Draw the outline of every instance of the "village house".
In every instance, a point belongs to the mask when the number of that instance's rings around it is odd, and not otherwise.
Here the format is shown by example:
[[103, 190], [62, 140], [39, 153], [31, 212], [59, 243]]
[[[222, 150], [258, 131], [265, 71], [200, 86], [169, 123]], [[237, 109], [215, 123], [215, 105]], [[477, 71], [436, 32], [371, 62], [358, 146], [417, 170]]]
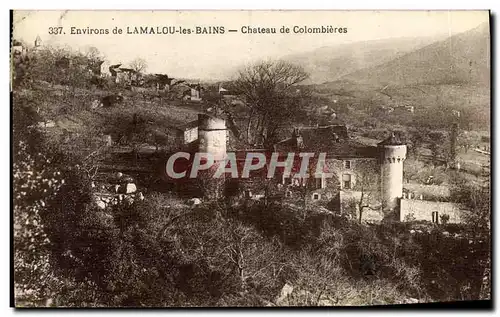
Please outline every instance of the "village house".
[[126, 85], [127, 86], [139, 83], [142, 79], [142, 74], [130, 68], [119, 67], [121, 66], [121, 64], [118, 64], [109, 66], [109, 72], [114, 83]]
[[200, 102], [202, 100], [201, 95], [202, 88], [200, 84], [189, 84], [188, 83], [189, 89], [185, 91], [183, 98], [185, 100]]
[[21, 42], [21, 41], [14, 39], [12, 40], [12, 44], [11, 51], [13, 55], [13, 58], [19, 58], [23, 59], [27, 57], [29, 53], [35, 53], [42, 48], [42, 42], [41, 38], [37, 34], [37, 36], [32, 47], [29, 47]]
[[26, 46], [22, 43], [19, 41], [14, 39], [12, 42], [12, 51], [13, 57], [23, 56], [24, 57], [26, 55], [28, 50]]

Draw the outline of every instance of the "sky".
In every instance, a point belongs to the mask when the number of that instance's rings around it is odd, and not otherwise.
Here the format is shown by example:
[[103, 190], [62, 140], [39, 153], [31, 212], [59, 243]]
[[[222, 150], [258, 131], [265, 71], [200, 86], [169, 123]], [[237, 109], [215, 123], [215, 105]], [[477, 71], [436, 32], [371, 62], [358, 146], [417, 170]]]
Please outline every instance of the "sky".
[[[90, 46], [97, 47], [111, 64], [121, 63], [125, 65], [135, 58], [140, 57], [146, 60], [148, 65], [148, 72], [157, 73], [166, 73], [174, 77], [206, 79], [224, 79], [233, 74], [235, 69], [261, 59], [276, 58], [295, 53], [312, 51], [317, 48], [355, 42], [398, 37], [409, 37], [432, 36], [446, 34], [451, 35], [465, 31], [488, 21], [489, 11], [286, 11], [103, 11], [15, 11], [13, 18], [13, 37], [32, 44], [37, 36], [41, 38], [43, 45], [60, 46], [68, 46], [75, 50], [85, 51]], [[174, 26], [178, 29], [188, 29], [195, 31], [196, 27], [221, 26], [225, 28], [225, 34], [127, 34], [127, 27], [131, 30], [140, 26], [155, 27]], [[293, 26], [347, 28], [347, 33], [299, 34], [293, 33]], [[83, 29], [88, 27], [109, 30], [110, 34], [90, 35], [81, 35], [71, 34], [71, 27]], [[242, 27], [257, 27], [276, 28], [277, 34], [242, 34]], [[62, 27], [65, 34], [49, 34], [51, 27]], [[282, 26], [290, 27], [290, 33], [284, 34], [278, 32]], [[113, 28], [122, 28], [123, 34], [113, 34]], [[233, 28], [238, 32], [227, 32]]]

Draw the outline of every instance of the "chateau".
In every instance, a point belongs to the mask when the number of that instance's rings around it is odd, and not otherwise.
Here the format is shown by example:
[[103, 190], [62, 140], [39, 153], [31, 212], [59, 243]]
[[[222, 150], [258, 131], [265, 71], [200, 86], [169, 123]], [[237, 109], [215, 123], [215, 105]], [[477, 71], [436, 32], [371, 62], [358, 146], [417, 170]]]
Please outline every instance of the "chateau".
[[[274, 144], [273, 149], [238, 149], [234, 151], [240, 172], [247, 159], [246, 153], [261, 153], [270, 158], [273, 153], [284, 163], [290, 153], [294, 153], [296, 158], [306, 156], [316, 164], [310, 164], [304, 178], [304, 171], [300, 171], [301, 164], [294, 164], [289, 174], [284, 173], [283, 165], [277, 168], [271, 179], [266, 178], [270, 160], [266, 161], [263, 171], [253, 172], [249, 178], [232, 179], [225, 184], [226, 188], [224, 195], [234, 201], [239, 199], [262, 200], [279, 200], [301, 206], [320, 206], [332, 212], [340, 214], [354, 214], [358, 217], [361, 210], [363, 221], [399, 220], [404, 221], [410, 216], [418, 220], [439, 221], [438, 217], [447, 214], [451, 222], [459, 222], [460, 206], [450, 203], [427, 201], [405, 194], [403, 188], [403, 172], [407, 151], [406, 144], [397, 135], [393, 134], [375, 145], [351, 137], [345, 125], [339, 123], [321, 126], [295, 128], [290, 137]], [[178, 140], [184, 143], [183, 151], [191, 153], [211, 153], [218, 163], [226, 164], [225, 158], [231, 143], [229, 130], [224, 119], [205, 114], [199, 114], [198, 120], [184, 126]], [[320, 152], [325, 156], [320, 177], [314, 175]]]

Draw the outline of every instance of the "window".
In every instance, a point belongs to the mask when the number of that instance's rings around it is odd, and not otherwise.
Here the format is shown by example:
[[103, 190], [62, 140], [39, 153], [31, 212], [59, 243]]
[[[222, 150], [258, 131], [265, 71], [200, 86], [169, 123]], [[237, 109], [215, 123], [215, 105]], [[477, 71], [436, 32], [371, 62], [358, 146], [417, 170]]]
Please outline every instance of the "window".
[[321, 189], [322, 187], [322, 178], [314, 178], [314, 189]]
[[319, 193], [315, 193], [312, 195], [312, 199], [315, 200], [319, 200], [320, 198], [320, 194]]
[[437, 211], [433, 211], [432, 214], [432, 222], [438, 224], [439, 222], [438, 212]]
[[351, 176], [350, 174], [345, 174], [342, 176], [342, 180], [343, 188], [346, 189], [352, 189]]
[[247, 190], [244, 191], [245, 198], [251, 198], [252, 196], [252, 195], [251, 191]]
[[344, 162], [343, 160], [344, 166], [344, 168], [347, 169], [351, 169], [351, 161], [349, 160], [345, 160]]
[[314, 189], [322, 189], [326, 188], [326, 180], [323, 174], [319, 177], [315, 176], [312, 180], [312, 182]]

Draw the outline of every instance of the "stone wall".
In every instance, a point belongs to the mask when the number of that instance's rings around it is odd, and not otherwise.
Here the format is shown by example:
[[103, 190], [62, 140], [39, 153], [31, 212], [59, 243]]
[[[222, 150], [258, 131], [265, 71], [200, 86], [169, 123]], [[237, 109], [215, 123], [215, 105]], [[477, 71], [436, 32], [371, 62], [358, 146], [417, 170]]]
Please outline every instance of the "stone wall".
[[184, 144], [187, 144], [192, 142], [198, 139], [198, 127], [194, 127], [192, 128], [184, 130], [183, 139]]
[[[359, 191], [361, 187], [365, 190], [370, 191], [374, 190], [372, 197], [378, 197], [379, 193], [379, 171], [377, 159], [363, 158], [356, 158], [343, 160], [341, 159], [326, 159], [325, 166], [325, 173], [333, 173], [333, 177], [318, 179], [310, 179], [306, 188], [300, 185], [298, 179], [286, 179], [281, 182], [281, 189], [285, 200], [297, 203], [305, 198], [307, 204], [316, 204], [324, 206], [336, 211], [342, 211], [342, 207], [338, 201], [334, 203], [333, 200], [338, 198], [339, 192], [343, 191], [350, 192], [354, 192]], [[350, 188], [346, 188], [342, 178], [345, 174], [350, 175], [351, 183]], [[314, 169], [309, 175], [314, 175]], [[315, 169], [314, 163], [311, 168]], [[347, 165], [345, 161], [350, 161]]]
[[[363, 184], [361, 183], [370, 183], [374, 189], [378, 189], [379, 175], [379, 167], [377, 159], [369, 158], [355, 158], [351, 159], [347, 159], [343, 160], [339, 159], [327, 159], [326, 162], [327, 171], [336, 175], [332, 178], [327, 180], [328, 186], [337, 185], [338, 189], [349, 190], [358, 190]], [[343, 179], [344, 175], [350, 175], [351, 181], [351, 188], [346, 188]], [[347, 165], [346, 161], [348, 161], [350, 166]]]
[[417, 220], [423, 220], [431, 222], [435, 222], [436, 216], [432, 214], [437, 212], [438, 223], [442, 222], [441, 216], [446, 214], [450, 217], [448, 223], [461, 223], [461, 215], [464, 210], [462, 206], [458, 204], [449, 202], [445, 202], [429, 201], [413, 199], [400, 199], [400, 221]]

